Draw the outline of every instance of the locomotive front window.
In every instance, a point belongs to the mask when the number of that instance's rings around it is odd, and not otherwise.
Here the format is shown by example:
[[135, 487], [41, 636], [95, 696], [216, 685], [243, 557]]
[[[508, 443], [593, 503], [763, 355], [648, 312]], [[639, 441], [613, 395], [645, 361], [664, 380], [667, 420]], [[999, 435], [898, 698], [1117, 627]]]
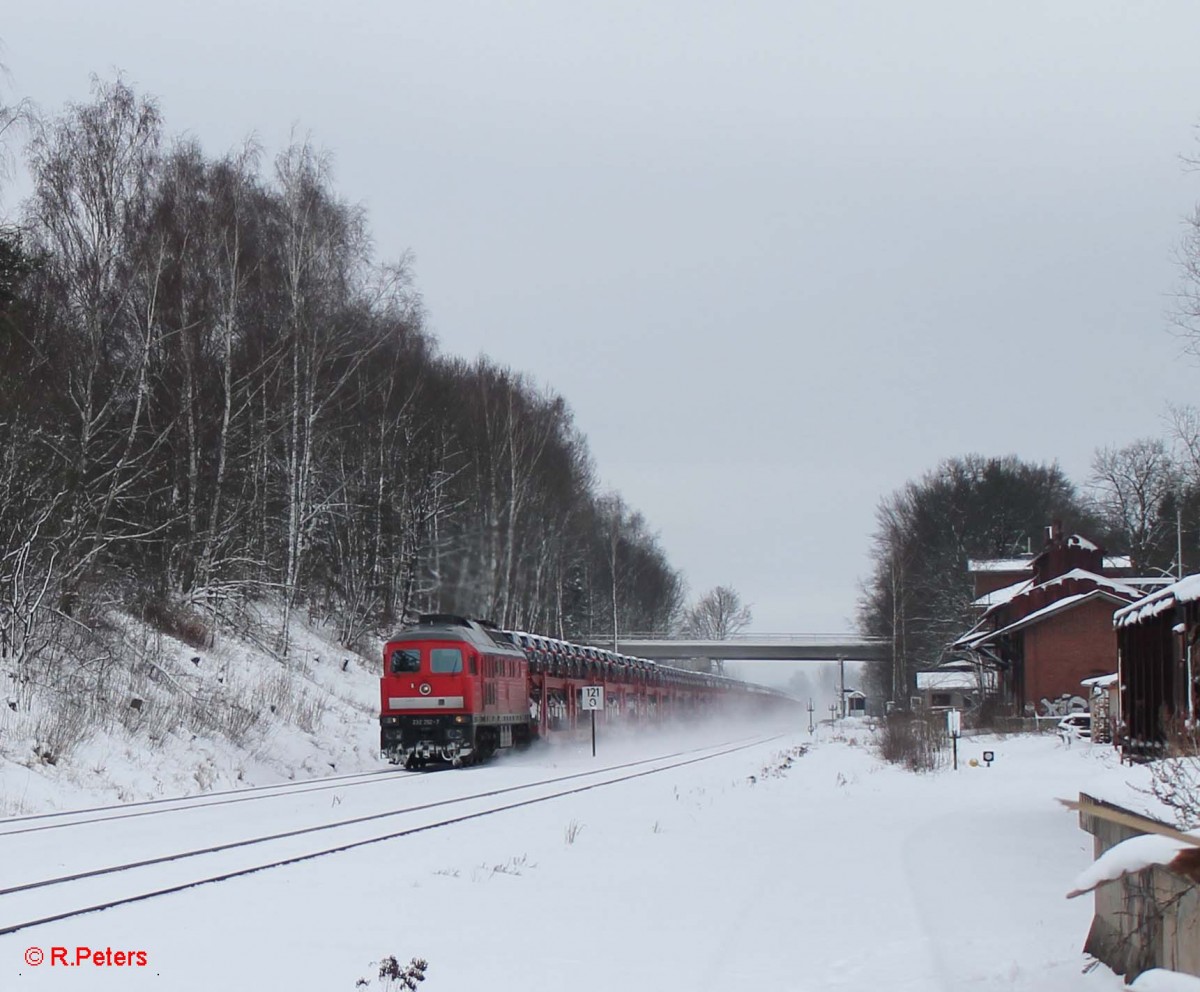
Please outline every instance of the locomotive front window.
[[431, 672], [437, 674], [453, 674], [462, 672], [462, 654], [459, 648], [434, 648], [430, 650]]
[[391, 656], [390, 670], [392, 674], [415, 673], [420, 671], [420, 650], [408, 649], [397, 649]]

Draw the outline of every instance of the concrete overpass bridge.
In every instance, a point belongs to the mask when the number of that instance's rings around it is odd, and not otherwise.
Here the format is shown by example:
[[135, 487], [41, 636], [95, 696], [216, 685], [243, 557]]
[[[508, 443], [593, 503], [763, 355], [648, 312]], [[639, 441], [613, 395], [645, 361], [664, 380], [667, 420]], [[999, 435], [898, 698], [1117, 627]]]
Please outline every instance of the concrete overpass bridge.
[[587, 643], [627, 655], [657, 661], [677, 661], [699, 658], [725, 661], [738, 660], [769, 661], [864, 661], [885, 660], [890, 657], [890, 641], [859, 636], [854, 634], [764, 634], [740, 633], [726, 639], [714, 640], [687, 638], [673, 638], [660, 635], [618, 635], [615, 642], [613, 638], [595, 638]]

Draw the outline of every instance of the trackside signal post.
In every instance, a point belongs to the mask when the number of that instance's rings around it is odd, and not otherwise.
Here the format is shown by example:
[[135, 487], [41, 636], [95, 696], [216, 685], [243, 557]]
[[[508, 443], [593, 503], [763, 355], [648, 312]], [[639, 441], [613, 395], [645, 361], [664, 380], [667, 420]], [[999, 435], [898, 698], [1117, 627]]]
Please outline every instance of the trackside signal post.
[[958, 749], [958, 740], [961, 735], [961, 712], [953, 709], [947, 711], [947, 731], [952, 740], [953, 752], [953, 769], [957, 771]]
[[603, 686], [595, 685], [581, 686], [581, 709], [591, 712], [592, 756], [596, 756], [596, 711], [604, 709], [604, 691]]

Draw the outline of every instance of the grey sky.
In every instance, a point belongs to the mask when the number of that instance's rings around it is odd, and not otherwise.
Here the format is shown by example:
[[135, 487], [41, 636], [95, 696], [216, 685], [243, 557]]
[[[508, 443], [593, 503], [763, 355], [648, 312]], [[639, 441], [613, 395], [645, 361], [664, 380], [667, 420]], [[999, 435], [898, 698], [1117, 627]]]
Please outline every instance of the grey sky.
[[763, 630], [840, 630], [849, 628], [879, 498], [948, 456], [972, 452], [1058, 461], [1082, 483], [1095, 447], [1160, 432], [1166, 402], [1193, 402], [1196, 370], [1167, 329], [1182, 220], [1200, 197], [1200, 177], [1183, 171], [1200, 119], [1200, 3], [1188, 2], [727, 2], [315, 3], [227, 0], [187, 6], [132, 0], [48, 2], [6, 8], [0, 30], [12, 91], [50, 110], [88, 98], [88, 75], [120, 69], [138, 90], [159, 97], [170, 131], [191, 131], [214, 156], [255, 133], [272, 155], [296, 125], [334, 153], [338, 189], [367, 208], [382, 257], [414, 251], [416, 280], [444, 352], [483, 353], [530, 373], [569, 399], [605, 480], [645, 514], [695, 594], [721, 582], [739, 588]]

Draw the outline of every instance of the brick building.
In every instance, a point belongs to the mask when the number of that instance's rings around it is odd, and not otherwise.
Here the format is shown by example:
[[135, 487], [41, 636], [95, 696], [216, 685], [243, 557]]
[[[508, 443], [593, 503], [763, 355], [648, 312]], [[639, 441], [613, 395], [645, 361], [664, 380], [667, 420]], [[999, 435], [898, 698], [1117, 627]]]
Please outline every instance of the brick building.
[[955, 642], [955, 647], [973, 655], [983, 664], [994, 666], [999, 675], [1001, 698], [1015, 713], [1048, 716], [1088, 710], [1088, 698], [1081, 681], [1117, 671], [1117, 646], [1112, 614], [1142, 596], [1147, 580], [1129, 577], [1129, 559], [1106, 557], [1100, 547], [1078, 535], [1064, 537], [1058, 523], [1048, 530], [1047, 544], [1037, 556], [994, 563], [972, 562], [968, 565], [976, 581], [976, 606], [983, 611], [979, 623]]

